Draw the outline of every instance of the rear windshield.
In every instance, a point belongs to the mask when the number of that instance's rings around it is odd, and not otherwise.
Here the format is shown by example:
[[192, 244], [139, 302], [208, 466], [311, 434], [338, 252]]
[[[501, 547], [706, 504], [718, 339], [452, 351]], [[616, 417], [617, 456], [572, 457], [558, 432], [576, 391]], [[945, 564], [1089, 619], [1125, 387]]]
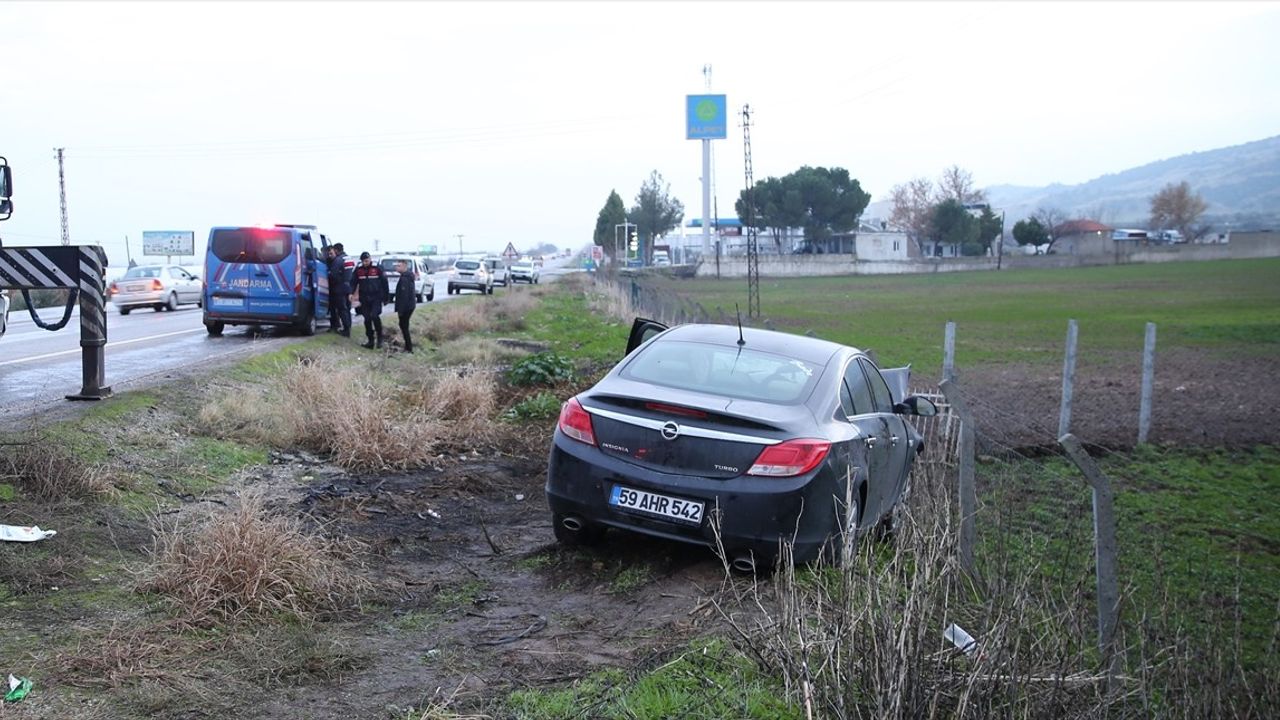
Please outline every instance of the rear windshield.
[[[398, 272], [397, 264], [401, 261], [394, 259], [383, 259], [380, 264], [384, 272]], [[411, 263], [406, 262], [407, 270], [412, 271], [413, 267]]]
[[237, 229], [214, 230], [210, 243], [210, 249], [218, 259], [224, 262], [231, 262], [261, 264], [273, 264], [281, 262], [292, 252], [292, 232], [260, 228], [237, 228]]
[[128, 269], [123, 277], [124, 279], [147, 278], [157, 278], [161, 276], [161, 267], [134, 267]]
[[673, 340], [654, 342], [644, 349], [629, 363], [621, 374], [624, 378], [670, 387], [730, 397], [781, 403], [795, 403], [807, 397], [817, 379], [819, 367], [801, 360], [747, 349]]
[[480, 268], [480, 263], [476, 261], [458, 261], [454, 264], [456, 268], [464, 270], [474, 270]]

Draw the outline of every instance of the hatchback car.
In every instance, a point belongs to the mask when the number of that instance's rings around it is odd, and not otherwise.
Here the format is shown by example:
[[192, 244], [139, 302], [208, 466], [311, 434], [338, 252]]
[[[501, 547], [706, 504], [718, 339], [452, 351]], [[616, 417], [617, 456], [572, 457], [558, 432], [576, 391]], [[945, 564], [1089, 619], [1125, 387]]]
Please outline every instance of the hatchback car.
[[430, 276], [430, 269], [426, 259], [408, 254], [389, 254], [375, 257], [375, 261], [382, 269], [386, 277], [390, 290], [394, 293], [400, 274], [397, 268], [398, 261], [404, 261], [410, 270], [415, 273], [414, 289], [416, 302], [421, 303], [425, 301], [429, 302], [434, 300], [434, 281]]
[[509, 276], [512, 283], [523, 282], [534, 284], [539, 283], [539, 272], [538, 267], [531, 261], [523, 260], [517, 262], [510, 266], [509, 271]]
[[494, 288], [494, 278], [487, 265], [483, 261], [460, 259], [455, 261], [448, 278], [447, 285], [447, 294], [458, 294], [463, 289], [473, 289], [485, 294], [493, 294]]
[[140, 265], [128, 269], [121, 279], [109, 283], [108, 292], [112, 303], [122, 315], [128, 315], [134, 308], [151, 307], [157, 311], [166, 310], [174, 311], [182, 304], [193, 304], [201, 308], [203, 301], [203, 285], [199, 278], [177, 265]]
[[934, 415], [938, 409], [926, 398], [902, 396], [907, 368], [882, 372], [863, 351], [820, 339], [725, 325], [691, 324], [670, 328], [640, 319], [633, 328], [627, 356], [596, 385], [564, 403], [551, 447], [546, 488], [555, 534], [565, 544], [596, 543], [609, 527], [691, 543], [716, 546], [711, 517], [718, 517], [719, 542], [735, 568], [746, 570], [775, 561], [781, 540], [791, 541], [796, 562], [814, 560], [821, 551], [857, 537], [860, 530], [889, 520], [903, 497], [910, 467], [923, 439], [904, 415]]

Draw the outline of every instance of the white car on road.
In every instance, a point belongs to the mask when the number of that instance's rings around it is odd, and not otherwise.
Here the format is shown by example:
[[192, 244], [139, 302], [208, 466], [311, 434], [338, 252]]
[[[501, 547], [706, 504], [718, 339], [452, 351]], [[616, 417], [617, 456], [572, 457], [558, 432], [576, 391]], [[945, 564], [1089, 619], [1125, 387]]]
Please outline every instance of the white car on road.
[[157, 311], [166, 310], [173, 311], [183, 304], [202, 305], [203, 285], [198, 277], [177, 265], [140, 265], [128, 269], [122, 277], [110, 283], [108, 293], [113, 304], [123, 316], [136, 308], [151, 307]]

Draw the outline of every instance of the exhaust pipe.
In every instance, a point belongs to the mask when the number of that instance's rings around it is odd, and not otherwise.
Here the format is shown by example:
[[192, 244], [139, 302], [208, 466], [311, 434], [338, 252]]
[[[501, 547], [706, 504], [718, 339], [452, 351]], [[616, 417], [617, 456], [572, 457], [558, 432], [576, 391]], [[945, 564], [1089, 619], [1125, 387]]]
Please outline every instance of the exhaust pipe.
[[578, 532], [582, 530], [584, 526], [584, 524], [582, 520], [576, 516], [568, 516], [562, 519], [561, 523], [564, 528], [573, 532]]
[[731, 566], [734, 570], [744, 574], [754, 574], [756, 567], [755, 561], [750, 554], [745, 554], [736, 556], [732, 559]]

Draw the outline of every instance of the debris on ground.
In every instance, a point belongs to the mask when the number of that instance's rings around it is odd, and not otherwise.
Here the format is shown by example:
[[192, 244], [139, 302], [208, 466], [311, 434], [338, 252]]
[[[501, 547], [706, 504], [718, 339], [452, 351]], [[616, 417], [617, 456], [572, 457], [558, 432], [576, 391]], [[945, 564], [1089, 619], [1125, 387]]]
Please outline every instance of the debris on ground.
[[19, 542], [33, 542], [45, 539], [53, 536], [57, 534], [57, 530], [43, 530], [38, 526], [22, 526], [0, 525], [0, 541]]

